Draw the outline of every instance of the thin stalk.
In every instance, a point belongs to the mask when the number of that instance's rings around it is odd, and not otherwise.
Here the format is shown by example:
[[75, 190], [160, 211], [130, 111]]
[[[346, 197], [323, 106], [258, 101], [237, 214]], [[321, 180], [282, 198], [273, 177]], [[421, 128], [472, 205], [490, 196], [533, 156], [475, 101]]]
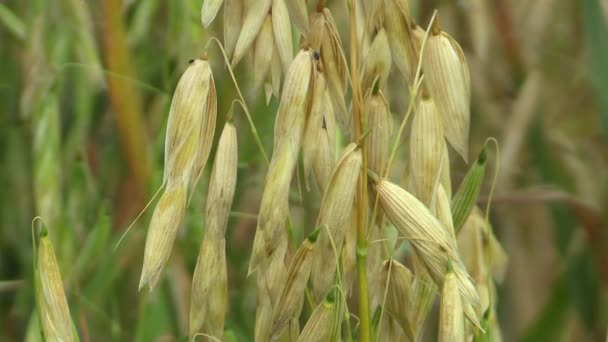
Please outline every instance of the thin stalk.
[[357, 258], [356, 256], [359, 292], [360, 341], [365, 342], [370, 342], [370, 317], [367, 274], [367, 246], [366, 221], [367, 187], [367, 151], [365, 139], [360, 139], [362, 133], [366, 127], [365, 114], [361, 112], [360, 108], [361, 100], [361, 91], [359, 81], [358, 51], [357, 36], [356, 13], [356, 1], [349, 0], [350, 42], [350, 67], [352, 87], [352, 104], [354, 120], [355, 140], [360, 141], [362, 152], [362, 162], [357, 191]]
[[[148, 191], [152, 173], [152, 163], [142, 112], [143, 107], [140, 95], [137, 89], [124, 80], [113, 77], [107, 77], [109, 95], [115, 114], [115, 118], [120, 137], [133, 178], [136, 183], [139, 194], [138, 201], [142, 201]], [[132, 78], [134, 68], [132, 66], [122, 14], [122, 2], [117, 0], [106, 0], [102, 2], [103, 23], [102, 27], [103, 47], [107, 69], [124, 76], [128, 78]]]

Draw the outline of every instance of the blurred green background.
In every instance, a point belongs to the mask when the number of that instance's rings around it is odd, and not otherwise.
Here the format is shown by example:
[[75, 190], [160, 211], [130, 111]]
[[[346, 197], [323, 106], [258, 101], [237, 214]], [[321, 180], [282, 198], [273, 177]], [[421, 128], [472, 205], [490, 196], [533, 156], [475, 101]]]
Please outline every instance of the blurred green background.
[[[203, 177], [193, 198], [160, 287], [151, 294], [137, 292], [149, 212], [140, 219], [118, 249], [113, 250], [120, 236], [161, 184], [165, 124], [173, 90], [189, 59], [201, 54], [209, 36], [222, 37], [221, 12], [211, 30], [205, 31], [200, 22], [201, 0], [168, 1], [154, 0], [0, 0], [0, 341], [34, 340], [30, 324], [33, 308], [31, 219], [38, 214], [46, 222], [56, 249], [73, 318], [83, 341], [138, 341], [183, 339], [186, 335], [190, 282], [199, 247], [207, 176]], [[476, 153], [487, 136], [496, 137], [500, 143], [499, 174], [492, 215], [493, 228], [511, 258], [506, 279], [499, 287], [499, 316], [506, 341], [599, 341], [606, 340], [608, 311], [608, 0], [495, 0], [411, 1], [416, 22], [424, 26], [437, 7], [443, 28], [461, 43], [469, 63], [473, 85], [471, 150]], [[230, 308], [227, 319], [227, 339], [248, 340], [252, 337], [255, 307], [254, 281], [245, 277], [266, 166], [242, 113], [237, 110], [239, 141], [239, 178], [227, 238]], [[235, 71], [268, 154], [271, 148], [276, 98], [267, 106], [260, 91], [252, 88], [250, 61], [244, 60]], [[210, 50], [218, 96], [218, 132], [236, 92], [216, 48]], [[313, 224], [319, 195], [313, 192], [294, 202], [292, 213], [304, 224]], [[395, 119], [400, 119], [407, 108], [407, 91], [395, 76], [388, 94]], [[343, 40], [348, 45], [345, 1], [327, 1], [336, 17]], [[463, 162], [453, 158], [453, 179], [459, 183], [467, 170]], [[492, 180], [487, 179], [480, 200], [483, 205]]]

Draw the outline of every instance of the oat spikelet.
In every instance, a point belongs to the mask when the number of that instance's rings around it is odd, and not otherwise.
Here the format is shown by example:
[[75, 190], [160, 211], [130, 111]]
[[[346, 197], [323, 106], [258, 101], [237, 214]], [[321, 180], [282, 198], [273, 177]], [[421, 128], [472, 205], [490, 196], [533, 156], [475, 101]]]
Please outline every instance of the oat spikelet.
[[175, 184], [170, 183], [157, 204], [152, 217], [149, 230], [146, 239], [142, 272], [139, 284], [139, 291], [147, 284], [151, 291], [158, 281], [163, 268], [171, 253], [171, 250], [178, 230], [185, 213], [187, 192], [187, 187], [185, 182]]
[[231, 65], [234, 66], [240, 61], [255, 39], [259, 32], [264, 22], [267, 13], [269, 12], [272, 0], [256, 0], [254, 1], [246, 1], [247, 6], [245, 7], [243, 24], [238, 38], [236, 44]]
[[308, 49], [302, 49], [296, 56], [286, 75], [285, 82], [275, 122], [274, 133], [274, 144], [273, 151], [277, 150], [279, 145], [284, 143], [290, 145], [295, 153], [298, 154], [305, 127], [305, 121], [309, 108], [312, 93], [313, 73], [314, 68], [312, 51]]
[[206, 205], [205, 227], [206, 235], [210, 234], [214, 237], [224, 237], [226, 227], [228, 220], [229, 213], [232, 203], [236, 185], [238, 156], [237, 147], [237, 136], [236, 129], [232, 122], [227, 122], [225, 125], [219, 140], [214, 163], [208, 187], [208, 195]]
[[191, 187], [195, 185], [206, 162], [211, 148], [217, 113], [217, 102], [215, 88], [211, 69], [209, 64], [206, 60], [194, 59], [186, 70], [178, 82], [172, 101], [168, 119], [165, 143], [165, 156], [164, 179], [165, 183], [170, 177], [175, 182], [184, 181], [189, 182]]
[[280, 336], [283, 331], [290, 322], [298, 318], [302, 309], [304, 298], [304, 294], [311, 270], [312, 262], [312, 252], [320, 231], [318, 227], [302, 243], [296, 252], [287, 271], [287, 279], [277, 304], [274, 309], [273, 318], [272, 334], [275, 338]]
[[225, 126], [219, 141], [214, 164], [209, 184], [205, 221], [205, 235], [199, 253], [193, 276], [191, 295], [190, 318], [190, 336], [200, 332], [222, 339], [224, 320], [228, 304], [227, 291], [227, 276], [224, 235], [233, 198], [236, 184], [237, 164], [237, 141], [236, 130], [232, 122], [227, 122]]
[[336, 125], [332, 105], [327, 92], [326, 95], [326, 106], [327, 110], [323, 116], [323, 120], [316, 153], [313, 160], [313, 168], [319, 189], [323, 192], [325, 191], [330, 180], [331, 176], [336, 160]]
[[378, 174], [383, 174], [387, 165], [391, 134], [392, 129], [390, 112], [388, 103], [381, 90], [378, 93], [369, 95], [365, 101], [365, 110], [368, 120], [368, 126], [371, 130], [367, 139], [368, 168], [372, 171]]
[[431, 213], [425, 205], [408, 192], [384, 179], [375, 180], [375, 188], [379, 196], [381, 205], [388, 218], [400, 232], [404, 236], [409, 240], [416, 252], [420, 255], [422, 263], [437, 285], [442, 285], [448, 260], [452, 262], [453, 269], [458, 281], [458, 287], [463, 299], [466, 317], [476, 326], [480, 327], [477, 310], [479, 309], [480, 300], [472, 281], [465, 269], [457, 252], [456, 242], [452, 239], [436, 218]]
[[411, 320], [411, 314], [414, 300], [412, 292], [412, 281], [413, 279], [411, 271], [405, 266], [393, 259], [388, 259], [383, 263], [381, 271], [382, 286], [382, 290], [388, 285], [387, 296], [385, 304], [386, 311], [396, 320], [410, 340], [414, 341], [414, 330]]
[[306, 116], [308, 112], [311, 92], [308, 86], [311, 82], [313, 67], [311, 52], [307, 50], [301, 50], [294, 60], [287, 74], [275, 122], [274, 137], [274, 147], [263, 193], [258, 217], [258, 221], [248, 274], [255, 272], [262, 262], [266, 261], [274, 252], [276, 248], [289, 212], [288, 200], [289, 188], [294, 170], [298, 160], [298, 155], [304, 132]]
[[361, 83], [361, 89], [365, 95], [370, 90], [375, 79], [377, 79], [379, 89], [385, 89], [390, 69], [391, 69], [392, 61], [388, 38], [384, 28], [380, 28], [374, 37], [366, 58], [363, 73], [363, 77]]
[[[361, 151], [356, 144], [352, 143], [346, 147], [340, 160], [336, 165], [329, 184], [322, 200], [320, 211], [316, 225], [322, 229], [314, 253], [312, 271], [312, 294], [316, 302], [321, 301], [327, 294], [334, 281], [336, 267], [336, 251], [339, 254], [350, 222], [357, 182], [362, 160]], [[329, 233], [335, 245], [337, 251], [333, 248]]]
[[225, 0], [223, 29], [224, 35], [224, 49], [229, 59], [233, 57], [234, 50], [240, 33], [244, 8], [244, 0]]
[[319, 143], [321, 138], [324, 113], [327, 109], [326, 95], [327, 91], [325, 77], [322, 72], [317, 72], [315, 81], [310, 110], [307, 121], [303, 141], [302, 151], [303, 157], [304, 179], [307, 190], [310, 191], [309, 177], [313, 161], [320, 147]]
[[291, 22], [287, 7], [284, 0], [273, 0], [272, 5], [272, 18], [274, 38], [279, 55], [283, 66], [283, 70], [287, 71], [293, 59], [293, 41], [291, 29]]
[[203, 26], [206, 28], [212, 23], [216, 16], [224, 0], [204, 0], [203, 5], [201, 11], [201, 18]]
[[414, 79], [415, 66], [417, 62], [412, 44], [412, 34], [410, 31], [411, 21], [408, 0], [384, 0], [384, 20], [393, 62], [405, 77], [408, 84]]
[[321, 302], [313, 312], [298, 338], [298, 342], [334, 341], [339, 339], [338, 330], [343, 317], [342, 311], [343, 311], [340, 301], [340, 297], [334, 298], [333, 294], [329, 294], [325, 300]]
[[458, 289], [458, 281], [454, 273], [449, 270], [445, 277], [441, 297], [440, 315], [438, 340], [441, 342], [461, 342], [465, 341], [465, 331], [463, 310], [462, 299]]
[[333, 16], [328, 8], [324, 8], [322, 12], [318, 13], [314, 13], [311, 17], [311, 26], [315, 31], [311, 33], [311, 44], [315, 49], [318, 45], [320, 49], [321, 60], [326, 70], [327, 80], [336, 119], [343, 133], [349, 135], [352, 129], [352, 120], [347, 110], [345, 99], [345, 91], [348, 69], [345, 61], [342, 57], [342, 43]]
[[290, 14], [294, 19], [294, 23], [296, 27], [305, 38], [309, 36], [310, 29], [308, 11], [307, 7], [306, 0], [285, 0], [288, 9]]
[[429, 97], [423, 96], [417, 108], [417, 111], [413, 119], [410, 140], [411, 176], [414, 183], [416, 197], [428, 207], [435, 192], [435, 185], [440, 174], [440, 168], [442, 164], [442, 154], [444, 150], [444, 140], [443, 129], [440, 116], [433, 100]]
[[468, 147], [470, 112], [470, 78], [468, 66], [463, 52], [459, 44], [446, 33], [440, 30], [437, 19], [427, 40], [427, 46], [423, 58], [423, 67], [427, 84], [432, 97], [436, 103], [438, 110], [441, 115], [446, 138], [455, 150], [467, 161], [468, 157]]
[[202, 242], [199, 254], [193, 276], [191, 295], [189, 330], [191, 339], [197, 333], [203, 333], [217, 338], [222, 340], [224, 328], [224, 321], [228, 305], [227, 272], [225, 249], [225, 240], [223, 237], [217, 238], [211, 237], [206, 234]]
[[36, 292], [38, 303], [39, 315], [41, 322], [44, 338], [48, 341], [76, 341], [78, 337], [74, 335], [73, 326], [61, 276], [54, 250], [46, 229], [42, 232], [38, 250], [36, 282]]
[[270, 70], [272, 61], [273, 53], [275, 49], [273, 30], [272, 16], [269, 13], [266, 17], [255, 42], [255, 47], [253, 52], [254, 82], [254, 88], [259, 88], [264, 80], [265, 80]]

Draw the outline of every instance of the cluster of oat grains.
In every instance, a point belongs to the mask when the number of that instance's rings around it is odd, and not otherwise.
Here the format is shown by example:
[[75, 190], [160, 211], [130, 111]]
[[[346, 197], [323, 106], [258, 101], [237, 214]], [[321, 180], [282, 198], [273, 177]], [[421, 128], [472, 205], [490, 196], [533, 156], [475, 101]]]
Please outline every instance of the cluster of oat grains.
[[[204, 0], [201, 15], [203, 26], [208, 28], [224, 5], [224, 48], [233, 68], [250, 52], [254, 88], [264, 86], [267, 103], [274, 94], [279, 100], [275, 121], [272, 152], [261, 197], [248, 275], [257, 279], [255, 341], [295, 340], [306, 341], [352, 339], [355, 333], [363, 340], [420, 340], [424, 334], [423, 324], [436, 298], [440, 294], [439, 337], [442, 341], [466, 340], [473, 336], [500, 336], [495, 311], [493, 272], [498, 280], [507, 260], [487, 221], [474, 206], [485, 174], [486, 145], [453, 196], [448, 145], [467, 162], [469, 125], [470, 77], [465, 57], [458, 43], [442, 30], [435, 15], [427, 31], [414, 23], [407, 0], [348, 1], [350, 12], [363, 5], [364, 21], [350, 14], [349, 31], [360, 40], [349, 42], [352, 54], [349, 65], [336, 20], [324, 0], [311, 7], [305, 0]], [[217, 100], [210, 65], [205, 59], [193, 60], [177, 85], [169, 115], [165, 149], [164, 191], [154, 211], [147, 240], [140, 286], [154, 287], [169, 256], [176, 233], [208, 157], [213, 139]], [[193, 276], [190, 313], [190, 338], [222, 338], [228, 303], [225, 229], [236, 185], [237, 148], [235, 127], [228, 121], [219, 140], [209, 184], [205, 214], [205, 231]], [[303, 227], [290, 216], [291, 197], [301, 156], [305, 190], [319, 189], [320, 204], [315, 227]], [[401, 90], [410, 100], [408, 111], [396, 132], [387, 93], [396, 94], [387, 80], [395, 68], [410, 91]], [[406, 170], [399, 171], [407, 175], [401, 185], [389, 181], [396, 149], [404, 143], [399, 140], [409, 114], [413, 114]], [[301, 243], [287, 232], [287, 228], [310, 233]], [[294, 54], [292, 22], [299, 37], [298, 52]], [[358, 295], [358, 311], [349, 312], [354, 293]], [[387, 243], [390, 230], [398, 232], [396, 243]], [[357, 326], [351, 315], [360, 317]]]

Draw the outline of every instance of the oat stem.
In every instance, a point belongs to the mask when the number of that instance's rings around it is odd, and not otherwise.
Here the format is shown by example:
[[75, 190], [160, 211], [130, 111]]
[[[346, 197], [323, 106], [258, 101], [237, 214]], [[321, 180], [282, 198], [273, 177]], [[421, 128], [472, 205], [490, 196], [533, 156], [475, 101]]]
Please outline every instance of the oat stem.
[[[366, 206], [367, 202], [367, 149], [365, 140], [361, 140], [362, 158], [361, 172], [359, 178], [357, 193], [357, 255], [356, 257], [359, 291], [360, 342], [370, 342], [370, 317], [367, 274], [366, 265], [367, 253], [366, 214], [367, 210]], [[348, 4], [349, 10], [350, 34], [350, 64], [352, 96], [352, 104], [354, 120], [355, 140], [359, 141], [362, 133], [366, 127], [365, 113], [362, 113], [360, 109], [361, 99], [361, 91], [359, 81], [358, 51], [356, 17], [356, 1], [349, 0]]]

